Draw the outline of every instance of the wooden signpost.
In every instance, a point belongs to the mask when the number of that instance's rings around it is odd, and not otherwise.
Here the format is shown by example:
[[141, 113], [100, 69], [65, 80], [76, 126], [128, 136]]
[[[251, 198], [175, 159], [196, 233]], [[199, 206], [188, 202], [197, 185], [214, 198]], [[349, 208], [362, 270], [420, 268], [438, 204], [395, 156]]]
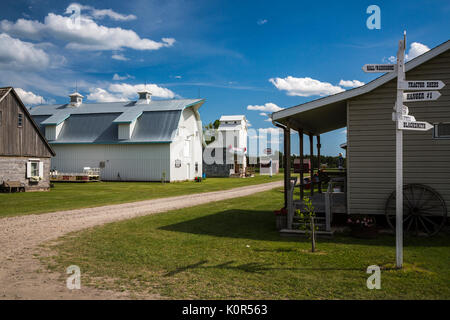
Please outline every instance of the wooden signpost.
[[438, 90], [442, 89], [445, 85], [442, 81], [438, 80], [409, 80], [407, 81], [403, 81], [399, 83], [398, 82], [399, 89], [408, 90]]
[[397, 55], [397, 64], [385, 65], [367, 64], [363, 66], [363, 70], [370, 73], [377, 72], [397, 72], [397, 97], [392, 118], [396, 123], [396, 264], [397, 268], [402, 268], [403, 262], [403, 130], [424, 131], [430, 130], [434, 126], [426, 122], [420, 121], [416, 121], [415, 117], [409, 114], [409, 109], [403, 103], [437, 100], [441, 94], [437, 91], [424, 91], [404, 93], [404, 90], [437, 90], [442, 89], [445, 85], [441, 80], [405, 80], [405, 71], [404, 64], [406, 44], [406, 32], [405, 30], [403, 39], [399, 41], [399, 45]]
[[394, 72], [396, 67], [396, 65], [394, 64], [365, 64], [362, 68], [364, 72], [369, 73], [392, 72]]
[[397, 121], [397, 129], [402, 130], [406, 130], [423, 131], [427, 131], [433, 128], [433, 125], [429, 124], [428, 122], [416, 121], [412, 121], [404, 119], [402, 120]]
[[416, 92], [404, 93], [403, 96], [403, 101], [406, 102], [412, 102], [429, 101], [433, 101], [438, 99], [441, 95], [438, 91], [426, 91], [422, 92]]

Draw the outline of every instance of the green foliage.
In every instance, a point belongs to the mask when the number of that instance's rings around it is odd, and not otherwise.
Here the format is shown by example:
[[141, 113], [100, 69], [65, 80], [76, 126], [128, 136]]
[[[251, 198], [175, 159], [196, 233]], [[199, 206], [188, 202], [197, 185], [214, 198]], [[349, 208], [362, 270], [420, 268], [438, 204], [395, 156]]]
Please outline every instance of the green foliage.
[[303, 203], [305, 207], [305, 212], [301, 212], [301, 210], [297, 210], [296, 213], [298, 215], [300, 224], [299, 227], [301, 230], [305, 231], [305, 233], [311, 241], [312, 248], [311, 252], [315, 252], [316, 236], [316, 232], [318, 228], [315, 223], [315, 209], [310, 198], [305, 196], [303, 199]]

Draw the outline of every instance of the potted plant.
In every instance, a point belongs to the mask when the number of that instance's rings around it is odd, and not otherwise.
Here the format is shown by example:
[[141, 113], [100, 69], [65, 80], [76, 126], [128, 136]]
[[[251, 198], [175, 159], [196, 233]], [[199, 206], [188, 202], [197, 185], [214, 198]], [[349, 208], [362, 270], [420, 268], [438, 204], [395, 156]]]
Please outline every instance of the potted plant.
[[373, 216], [363, 215], [352, 215], [348, 218], [347, 223], [351, 229], [351, 235], [358, 238], [376, 238], [378, 231], [376, 225], [376, 221]]
[[279, 230], [287, 228], [287, 209], [285, 208], [281, 208], [280, 210], [276, 210], [274, 211], [276, 219], [276, 226], [277, 230]]

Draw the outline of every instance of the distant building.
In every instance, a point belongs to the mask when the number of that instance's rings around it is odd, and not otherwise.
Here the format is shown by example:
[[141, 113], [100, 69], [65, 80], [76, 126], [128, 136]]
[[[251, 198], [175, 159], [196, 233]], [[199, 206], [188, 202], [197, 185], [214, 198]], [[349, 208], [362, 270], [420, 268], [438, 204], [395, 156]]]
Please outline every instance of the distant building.
[[56, 154], [39, 130], [38, 126], [33, 120], [20, 98], [12, 87], [0, 88], [0, 184], [16, 182], [26, 191], [48, 190], [50, 186], [49, 178], [50, 164], [50, 158]]
[[220, 124], [215, 135], [215, 140], [205, 147], [203, 169], [207, 177], [227, 177], [231, 175], [240, 175], [244, 174], [247, 166], [247, 136], [248, 124], [244, 115], [231, 115], [227, 116], [223, 116], [219, 119]]
[[84, 167], [100, 168], [101, 179], [109, 181], [173, 181], [190, 180], [202, 175], [202, 125], [198, 110], [205, 101], [201, 99], [164, 100], [152, 100], [150, 91], [142, 90], [137, 101], [101, 103], [83, 103], [83, 96], [76, 92], [70, 95], [70, 103], [59, 105], [44, 105], [35, 107], [30, 111], [33, 118], [38, 124], [57, 154], [52, 160], [51, 166], [60, 172], [73, 173], [82, 172]]

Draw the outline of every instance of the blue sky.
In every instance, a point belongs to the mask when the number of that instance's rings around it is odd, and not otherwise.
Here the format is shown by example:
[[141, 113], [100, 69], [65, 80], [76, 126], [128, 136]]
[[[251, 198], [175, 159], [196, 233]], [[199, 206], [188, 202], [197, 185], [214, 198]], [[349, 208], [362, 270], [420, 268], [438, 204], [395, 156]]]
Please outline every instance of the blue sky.
[[[347, 89], [352, 85], [368, 82], [378, 75], [362, 73], [361, 66], [366, 63], [383, 63], [396, 53], [397, 42], [406, 28], [410, 58], [449, 39], [450, 21], [450, 4], [449, 0], [417, 1], [192, 1], [77, 1], [81, 9], [80, 29], [68, 29], [67, 21], [75, 21], [67, 9], [74, 1], [6, 1], [0, 13], [0, 85], [17, 87], [26, 103], [35, 104], [43, 100], [49, 103], [66, 103], [76, 83], [80, 92], [90, 101], [102, 101], [135, 99], [136, 85], [147, 83], [156, 98], [205, 98], [206, 102], [201, 110], [203, 123], [213, 121], [223, 114], [246, 114], [254, 129], [272, 127], [263, 113], [292, 106]], [[345, 141], [344, 128], [322, 136], [322, 154], [335, 155], [340, 151], [338, 145]], [[374, 4], [381, 8], [381, 30], [370, 30], [366, 27], [367, 7]], [[293, 152], [298, 153], [297, 140], [294, 136]]]

